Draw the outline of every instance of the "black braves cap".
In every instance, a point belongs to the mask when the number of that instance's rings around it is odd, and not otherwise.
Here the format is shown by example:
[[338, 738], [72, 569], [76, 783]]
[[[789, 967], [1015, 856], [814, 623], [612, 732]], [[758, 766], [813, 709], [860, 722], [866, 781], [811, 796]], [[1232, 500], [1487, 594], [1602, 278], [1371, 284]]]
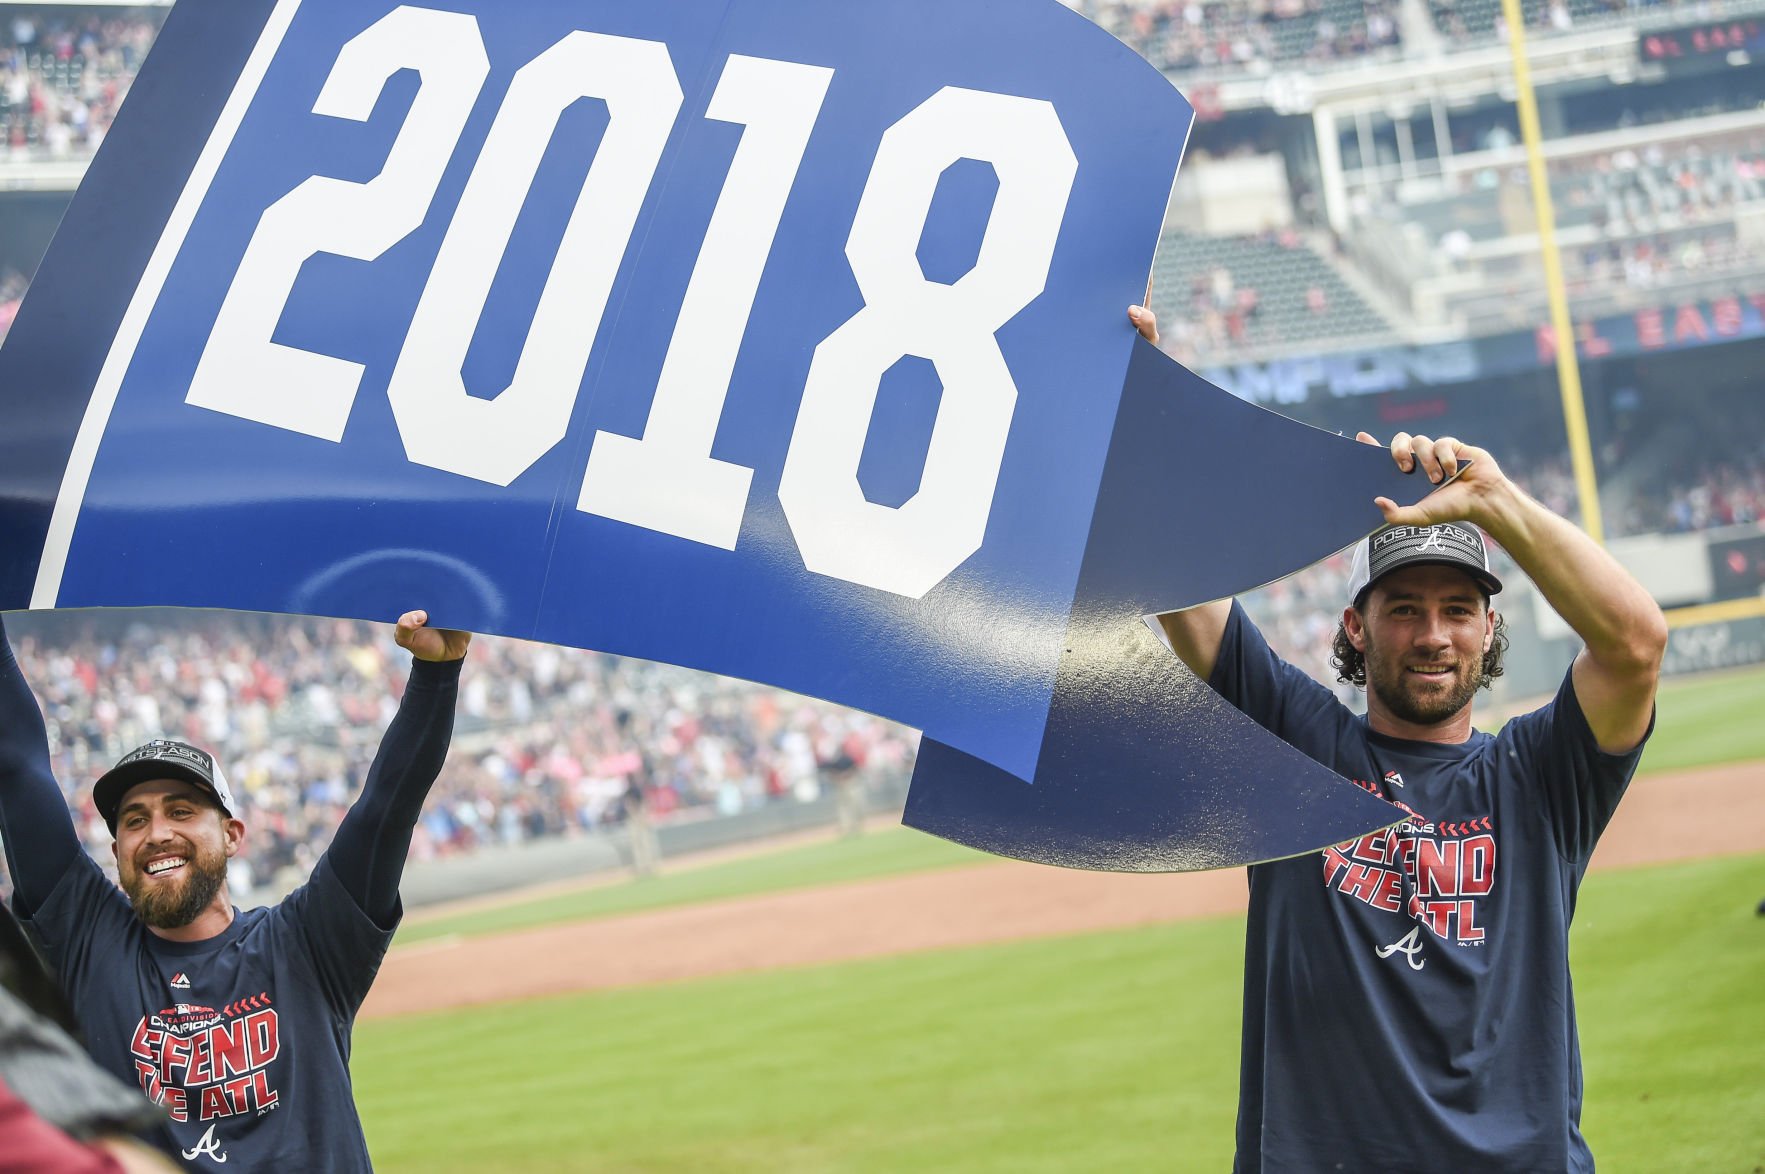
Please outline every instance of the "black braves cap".
[[206, 791], [229, 818], [238, 818], [238, 809], [227, 783], [212, 755], [189, 744], [173, 740], [155, 739], [128, 753], [96, 782], [93, 789], [94, 804], [114, 836], [120, 802], [131, 787], [146, 781], [169, 778], [185, 780]]
[[1383, 576], [1401, 567], [1413, 565], [1446, 565], [1465, 570], [1486, 594], [1493, 596], [1502, 590], [1501, 581], [1490, 570], [1487, 546], [1482, 533], [1474, 524], [1459, 522], [1426, 526], [1392, 525], [1374, 532], [1356, 547], [1348, 587], [1348, 603], [1358, 608], [1367, 590]]

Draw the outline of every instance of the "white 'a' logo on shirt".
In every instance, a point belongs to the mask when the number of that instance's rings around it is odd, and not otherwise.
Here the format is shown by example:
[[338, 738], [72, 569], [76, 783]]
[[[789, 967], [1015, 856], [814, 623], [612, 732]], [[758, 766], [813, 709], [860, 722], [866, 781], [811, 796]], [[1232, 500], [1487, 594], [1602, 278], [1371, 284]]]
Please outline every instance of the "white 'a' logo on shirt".
[[1376, 948], [1376, 955], [1382, 959], [1388, 958], [1397, 953], [1404, 954], [1409, 965], [1413, 970], [1421, 970], [1425, 965], [1425, 960], [1419, 958], [1423, 948], [1419, 935], [1421, 926], [1413, 926], [1408, 933], [1393, 943]]
[[180, 1151], [185, 1160], [194, 1160], [198, 1155], [208, 1157], [218, 1164], [225, 1164], [228, 1160], [228, 1155], [220, 1149], [219, 1139], [215, 1135], [215, 1125], [211, 1123], [203, 1135], [191, 1149]]

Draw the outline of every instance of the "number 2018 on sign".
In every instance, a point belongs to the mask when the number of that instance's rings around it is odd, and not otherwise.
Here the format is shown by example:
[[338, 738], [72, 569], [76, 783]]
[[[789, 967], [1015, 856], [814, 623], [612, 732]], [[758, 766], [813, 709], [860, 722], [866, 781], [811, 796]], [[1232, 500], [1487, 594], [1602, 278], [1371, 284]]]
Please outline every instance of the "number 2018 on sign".
[[[1076, 158], [1052, 104], [1041, 100], [945, 86], [883, 133], [844, 248], [864, 306], [814, 347], [778, 488], [781, 507], [809, 570], [917, 599], [981, 548], [1018, 393], [994, 333], [1043, 291], [1076, 171]], [[411, 461], [505, 487], [563, 439], [613, 284], [684, 98], [667, 45], [656, 41], [575, 30], [514, 73], [444, 234], [389, 380], [389, 404]], [[335, 442], [343, 437], [364, 365], [271, 341], [304, 261], [321, 252], [370, 262], [421, 226], [490, 69], [474, 17], [407, 6], [394, 10], [343, 45], [312, 108], [316, 114], [365, 122], [394, 73], [415, 70], [421, 83], [378, 175], [364, 183], [313, 175], [264, 210], [225, 296], [186, 395], [188, 404]], [[831, 68], [732, 54], [724, 63], [705, 116], [744, 128], [683, 294], [641, 438], [599, 431], [590, 449], [576, 506], [584, 511], [704, 544], [735, 549], [754, 470], [710, 456], [739, 349], [786, 203], [835, 72]], [[491, 399], [468, 394], [460, 371], [512, 232], [563, 111], [584, 97], [605, 102], [608, 124], [570, 213], [509, 384]], [[918, 493], [896, 508], [866, 501], [857, 473], [883, 373], [906, 355], [931, 360], [944, 384]], [[915, 256], [941, 173], [962, 158], [991, 163], [999, 184], [974, 267], [949, 285], [926, 279]]]

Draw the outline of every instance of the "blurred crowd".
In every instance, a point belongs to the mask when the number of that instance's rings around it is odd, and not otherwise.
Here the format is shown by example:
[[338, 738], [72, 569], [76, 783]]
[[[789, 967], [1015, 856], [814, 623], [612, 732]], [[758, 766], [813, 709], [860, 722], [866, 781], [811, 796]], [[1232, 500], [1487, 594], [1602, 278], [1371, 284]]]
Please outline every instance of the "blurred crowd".
[[1254, 66], [1273, 61], [1318, 62], [1350, 58], [1402, 41], [1394, 0], [1237, 0], [1067, 0], [1158, 67], [1174, 71]]
[[[413, 845], [413, 857], [424, 858], [552, 836], [579, 835], [618, 824], [640, 805], [653, 822], [732, 814], [768, 803], [814, 798], [831, 777], [910, 771], [917, 735], [888, 722], [782, 691], [663, 665], [514, 640], [475, 639], [462, 686], [453, 752], [425, 807]], [[96, 612], [21, 614], [8, 620], [15, 650], [44, 707], [56, 776], [93, 858], [108, 866], [110, 835], [89, 801], [90, 784], [124, 751], [154, 736], [175, 737], [214, 750], [243, 806], [248, 838], [240, 883], [299, 880], [310, 869], [362, 784], [376, 747], [401, 695], [410, 663], [385, 626], [346, 621], [214, 612]]]
[[0, 341], [4, 340], [12, 324], [29, 283], [25, 275], [12, 267], [0, 265]]
[[1624, 533], [1692, 532], [1734, 525], [1753, 524], [1765, 519], [1765, 444], [1755, 451], [1725, 454], [1722, 460], [1695, 463], [1695, 467], [1681, 466], [1671, 471], [1658, 491], [1634, 496], [1627, 504], [1621, 523]]
[[[1707, 18], [1713, 9], [1719, 14], [1720, 8], [1706, 0], [1522, 0], [1523, 21], [1530, 37], [1542, 33], [1567, 33], [1578, 27], [1594, 27], [1648, 11], [1672, 11], [1685, 9], [1692, 18]], [[1507, 24], [1500, 0], [1429, 0], [1428, 6], [1434, 27], [1452, 44], [1465, 44], [1492, 38], [1505, 42]]]
[[73, 9], [49, 8], [10, 8], [0, 15], [0, 147], [14, 158], [65, 158], [94, 152], [112, 120], [162, 20], [165, 9]]
[[[1690, 461], [1675, 464], [1657, 476], [1624, 487], [1615, 501], [1605, 501], [1607, 535], [1615, 536], [1694, 531], [1765, 521], [1765, 444], [1752, 451], [1729, 454], [1718, 462]], [[1349, 555], [1342, 553], [1242, 597], [1247, 612], [1255, 619], [1277, 652], [1315, 678], [1333, 686], [1346, 704], [1361, 705], [1359, 690], [1338, 683], [1330, 659], [1330, 644], [1343, 608], [1349, 569]], [[1578, 522], [1579, 497], [1567, 454], [1534, 458], [1501, 457], [1505, 472], [1554, 513]], [[1491, 551], [1497, 574], [1505, 578], [1513, 563], [1498, 547]]]
[[[1404, 44], [1399, 0], [1064, 0], [1161, 68], [1176, 72], [1244, 69], [1261, 72], [1273, 64], [1312, 65], [1362, 58]], [[1529, 34], [1560, 33], [1619, 20], [1643, 11], [1709, 10], [1707, 0], [1525, 0], [1523, 11]], [[1429, 0], [1425, 8], [1433, 29], [1448, 47], [1507, 38], [1500, 0]]]
[[1346, 288], [1296, 229], [1289, 226], [1235, 237], [1169, 234], [1157, 258], [1157, 274], [1164, 286], [1155, 288], [1154, 308], [1160, 311], [1161, 348], [1192, 368], [1226, 360], [1245, 347], [1301, 343], [1314, 339], [1340, 340], [1389, 332], [1390, 327], [1365, 302]]

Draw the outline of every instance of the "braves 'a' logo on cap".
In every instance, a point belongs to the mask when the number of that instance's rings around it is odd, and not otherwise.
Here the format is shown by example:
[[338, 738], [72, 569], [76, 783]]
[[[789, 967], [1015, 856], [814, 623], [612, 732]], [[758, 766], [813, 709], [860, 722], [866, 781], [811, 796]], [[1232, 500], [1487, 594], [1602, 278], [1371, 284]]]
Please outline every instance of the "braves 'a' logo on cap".
[[1373, 536], [1371, 542], [1372, 551], [1377, 553], [1394, 544], [1408, 544], [1419, 538], [1423, 539], [1416, 550], [1445, 549], [1445, 542], [1451, 540], [1466, 544], [1473, 544], [1480, 549], [1482, 545], [1480, 538], [1461, 527], [1448, 523], [1440, 523], [1432, 526], [1423, 527], [1403, 525], [1391, 526]]

